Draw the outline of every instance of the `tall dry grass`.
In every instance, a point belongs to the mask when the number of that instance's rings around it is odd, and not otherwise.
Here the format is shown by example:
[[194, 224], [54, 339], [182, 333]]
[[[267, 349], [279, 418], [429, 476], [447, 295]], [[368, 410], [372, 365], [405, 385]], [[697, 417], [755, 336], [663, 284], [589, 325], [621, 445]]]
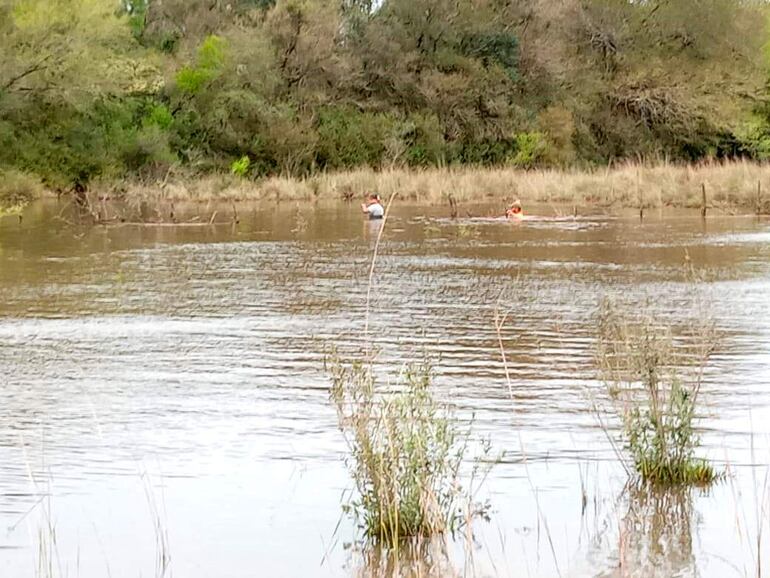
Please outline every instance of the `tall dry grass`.
[[511, 168], [486, 168], [474, 167], [418, 169], [396, 168], [377, 171], [366, 168], [342, 172], [323, 173], [305, 178], [271, 177], [254, 182], [227, 175], [210, 175], [196, 178], [170, 177], [160, 183], [142, 184], [122, 184], [113, 192], [129, 200], [233, 200], [351, 200], [373, 191], [385, 196], [397, 193], [402, 200], [431, 204], [500, 201], [518, 197], [525, 203], [549, 203], [612, 208], [631, 207], [702, 207], [702, 190], [705, 186], [708, 207], [728, 211], [741, 210], [766, 213], [770, 211], [770, 166], [741, 160], [694, 165], [648, 164], [627, 163], [604, 168], [559, 170], [551, 169], [525, 171]]

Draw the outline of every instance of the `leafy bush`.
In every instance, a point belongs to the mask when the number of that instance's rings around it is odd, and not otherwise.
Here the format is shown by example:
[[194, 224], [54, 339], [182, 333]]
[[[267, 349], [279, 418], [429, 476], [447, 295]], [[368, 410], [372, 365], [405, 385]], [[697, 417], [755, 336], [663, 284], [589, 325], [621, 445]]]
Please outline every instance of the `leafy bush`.
[[13, 146], [0, 148], [0, 162], [39, 176], [50, 187], [63, 190], [76, 186], [84, 189], [94, 177], [120, 178], [128, 171], [139, 174], [158, 169], [178, 161], [171, 144], [171, 114], [164, 106], [144, 97], [118, 99], [114, 98], [98, 99], [77, 107], [64, 104], [29, 102], [27, 106], [15, 108], [12, 122], [0, 123], [0, 143], [7, 141]]
[[444, 161], [446, 154], [446, 145], [439, 120], [435, 114], [411, 114], [402, 125], [401, 137], [406, 146], [406, 153], [405, 157], [408, 164], [415, 166], [439, 165]]
[[547, 143], [543, 134], [539, 132], [527, 132], [517, 134], [515, 139], [516, 147], [516, 152], [511, 161], [515, 166], [523, 168], [531, 168], [538, 164], [543, 158], [548, 148]]
[[481, 139], [479, 140], [472, 140], [456, 143], [451, 148], [452, 152], [451, 159], [462, 164], [499, 165], [503, 164], [516, 152], [516, 145], [515, 141], [504, 139]]
[[74, 185], [85, 187], [94, 176], [111, 172], [110, 168], [115, 166], [115, 159], [123, 148], [114, 144], [123, 139], [121, 123], [109, 118], [104, 118], [106, 112], [98, 107], [83, 113], [68, 107], [58, 109], [52, 107], [47, 118], [34, 121], [27, 126], [27, 130], [16, 133], [15, 164], [23, 170], [40, 175], [47, 183], [55, 188], [68, 188]]
[[145, 31], [148, 3], [149, 0], [124, 0], [123, 4], [123, 8], [128, 17], [129, 25], [133, 36], [137, 39], [141, 39]]
[[173, 121], [173, 117], [167, 106], [160, 104], [151, 105], [150, 111], [145, 116], [143, 124], [145, 125], [156, 126], [162, 129], [166, 130], [170, 128]]
[[214, 77], [211, 71], [199, 69], [193, 67], [185, 66], [176, 74], [176, 83], [178, 88], [183, 92], [191, 94], [196, 94], [200, 92], [203, 86]]
[[128, 137], [121, 150], [120, 159], [122, 166], [117, 168], [119, 172], [122, 167], [139, 174], [150, 171], [157, 172], [155, 169], [163, 170], [178, 161], [177, 157], [170, 149], [168, 133], [157, 125], [152, 124], [144, 127]]
[[219, 76], [224, 66], [226, 57], [226, 43], [224, 39], [215, 35], [208, 35], [197, 51], [196, 65], [192, 66], [186, 66], [177, 72], [176, 79], [176, 85], [183, 93], [198, 94], [204, 86]]
[[553, 166], [567, 166], [575, 162], [576, 154], [572, 139], [575, 132], [575, 125], [572, 113], [564, 107], [552, 106], [542, 111], [538, 116], [538, 125], [547, 142], [541, 158], [545, 164]]
[[744, 123], [738, 131], [738, 137], [754, 158], [761, 160], [766, 160], [770, 159], [770, 126], [765, 118], [759, 115], [754, 115]]
[[251, 163], [250, 159], [246, 154], [238, 159], [232, 162], [231, 167], [231, 173], [239, 177], [245, 177], [249, 170]]
[[332, 168], [345, 168], [365, 165], [376, 167], [381, 165], [386, 152], [386, 142], [389, 136], [397, 134], [397, 121], [393, 116], [384, 114], [360, 112], [350, 108], [335, 107], [323, 109], [319, 115], [317, 131], [319, 136], [318, 145], [318, 161], [321, 166]]
[[284, 174], [305, 175], [311, 171], [315, 162], [315, 154], [318, 144], [318, 137], [311, 118], [302, 114], [293, 106], [285, 104], [268, 107], [263, 113], [263, 127], [259, 133], [254, 135], [249, 149], [250, 155], [254, 161], [256, 171], [263, 174], [279, 172]]
[[518, 67], [519, 51], [519, 42], [514, 34], [500, 32], [498, 33], [476, 33], [465, 36], [460, 43], [460, 50], [465, 55], [480, 59], [486, 68], [494, 63], [502, 67], [511, 79], [516, 81], [519, 77]]

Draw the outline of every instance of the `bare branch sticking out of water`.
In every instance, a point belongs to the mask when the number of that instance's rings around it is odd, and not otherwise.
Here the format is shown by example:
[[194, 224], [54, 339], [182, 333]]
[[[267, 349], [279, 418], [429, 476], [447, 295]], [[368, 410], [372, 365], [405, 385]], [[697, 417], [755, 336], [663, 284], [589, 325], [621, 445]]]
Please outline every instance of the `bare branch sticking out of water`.
[[144, 489], [145, 495], [150, 511], [152, 518], [156, 546], [155, 557], [155, 578], [165, 578], [170, 575], [171, 557], [167, 527], [164, 521], [165, 517], [165, 499], [161, 503], [162, 509], [158, 504], [149, 473], [145, 471], [140, 474], [144, 484]]
[[366, 298], [364, 335], [366, 351], [366, 358], [369, 359], [370, 353], [369, 324], [371, 299], [371, 292], [373, 283], [375, 267], [379, 251], [381, 240], [383, 236], [390, 212], [391, 207], [398, 193], [393, 193], [389, 199], [385, 209], [382, 221], [377, 236], [372, 256], [369, 273], [368, 280]]
[[[503, 298], [506, 291], [518, 296], [522, 292], [518, 291], [521, 280], [518, 274], [511, 287], [503, 290], [498, 297], [494, 310], [494, 320], [495, 330], [509, 394], [510, 402], [515, 402], [512, 378], [507, 356], [504, 337], [506, 324], [512, 311], [512, 306], [502, 309]], [[556, 551], [548, 522], [541, 508], [538, 491], [530, 475], [527, 453], [521, 436], [519, 433], [520, 454], [529, 486], [534, 498], [538, 519], [538, 535], [540, 531], [540, 524], [544, 528], [546, 537], [557, 574], [560, 578], [562, 576]], [[519, 308], [526, 306], [519, 297]], [[518, 341], [521, 335], [517, 334], [514, 338]]]

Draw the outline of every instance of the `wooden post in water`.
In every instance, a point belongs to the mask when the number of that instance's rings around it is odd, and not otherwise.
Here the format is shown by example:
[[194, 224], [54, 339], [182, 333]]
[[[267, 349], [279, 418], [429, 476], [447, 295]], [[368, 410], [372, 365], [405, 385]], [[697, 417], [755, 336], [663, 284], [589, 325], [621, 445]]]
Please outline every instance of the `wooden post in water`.
[[707, 199], [706, 188], [705, 183], [702, 183], [702, 197], [701, 216], [704, 220], [706, 218], [707, 212]]
[[450, 207], [450, 219], [457, 219], [459, 213], [458, 209], [457, 202], [451, 192], [448, 196], [448, 199]]
[[763, 205], [762, 201], [761, 180], [758, 179], [757, 187], [756, 208], [755, 206], [756, 215], [758, 216], [762, 214]]

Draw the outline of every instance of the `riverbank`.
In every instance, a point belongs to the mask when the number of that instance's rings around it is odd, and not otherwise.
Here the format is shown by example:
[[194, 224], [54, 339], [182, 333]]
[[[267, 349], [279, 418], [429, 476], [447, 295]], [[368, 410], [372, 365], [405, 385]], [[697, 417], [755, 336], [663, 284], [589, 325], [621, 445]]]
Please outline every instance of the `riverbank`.
[[519, 198], [525, 203], [568, 204], [578, 206], [601, 206], [609, 208], [702, 207], [704, 187], [709, 207], [729, 211], [770, 211], [770, 165], [747, 162], [728, 162], [691, 166], [627, 164], [591, 170], [538, 170], [526, 171], [504, 168], [391, 169], [379, 171], [368, 169], [322, 174], [302, 179], [277, 177], [248, 181], [229, 175], [212, 175], [192, 180], [170, 178], [161, 183], [149, 184], [127, 183], [113, 190], [129, 202], [165, 200], [169, 201], [250, 200], [289, 201], [324, 200], [356, 200], [374, 190], [386, 198], [397, 192], [401, 200], [432, 204], [481, 202]]
[[[252, 182], [226, 173], [195, 177], [169, 172], [164, 179], [152, 182], [127, 181], [93, 183], [89, 197], [92, 203], [107, 199], [124, 201], [134, 207], [153, 207], [163, 202], [258, 201], [356, 201], [368, 192], [377, 192], [386, 198], [397, 193], [401, 201], [435, 205], [455, 203], [503, 202], [518, 197], [526, 204], [548, 204], [611, 209], [630, 208], [702, 208], [705, 202], [707, 208], [730, 213], [743, 212], [770, 213], [770, 165], [740, 161], [697, 165], [627, 164], [594, 169], [542, 170], [525, 171], [509, 168], [436, 168], [420, 170], [398, 168], [382, 170], [361, 169], [334, 173], [324, 173], [305, 178], [271, 177]], [[12, 198], [21, 199], [17, 178]], [[38, 186], [33, 194], [41, 194]]]

